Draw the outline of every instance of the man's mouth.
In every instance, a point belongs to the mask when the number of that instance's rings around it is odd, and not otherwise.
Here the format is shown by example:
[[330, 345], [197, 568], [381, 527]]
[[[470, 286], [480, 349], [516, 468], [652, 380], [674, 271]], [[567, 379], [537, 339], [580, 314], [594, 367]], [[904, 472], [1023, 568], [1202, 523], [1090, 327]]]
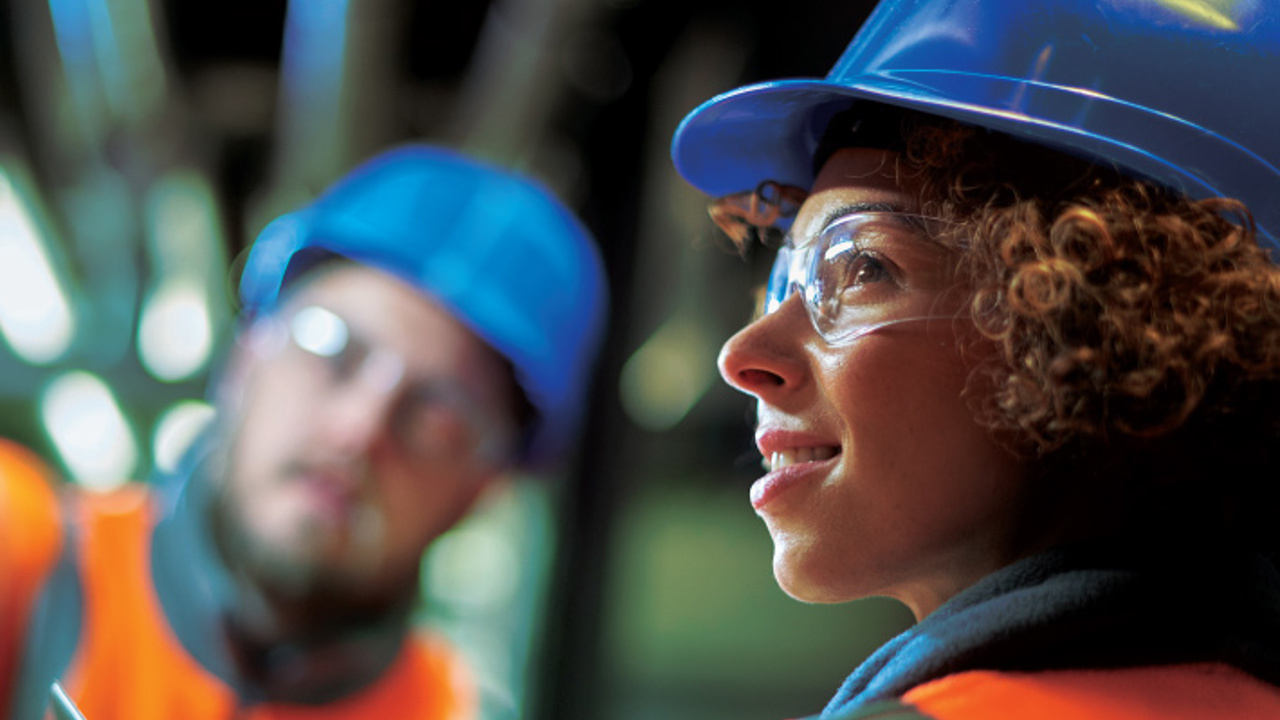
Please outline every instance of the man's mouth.
[[359, 503], [360, 495], [359, 489], [360, 485], [348, 472], [320, 465], [298, 466], [292, 477], [310, 498], [328, 513], [338, 516], [344, 516], [352, 512]]

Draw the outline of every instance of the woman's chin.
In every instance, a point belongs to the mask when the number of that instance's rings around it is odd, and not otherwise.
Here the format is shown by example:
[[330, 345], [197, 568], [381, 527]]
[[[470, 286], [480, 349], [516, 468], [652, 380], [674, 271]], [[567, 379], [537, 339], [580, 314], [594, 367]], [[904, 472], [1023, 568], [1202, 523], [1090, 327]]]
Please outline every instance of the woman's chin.
[[781, 590], [794, 599], [802, 602], [814, 604], [834, 604], [859, 599], [862, 595], [846, 592], [844, 588], [839, 588], [833, 583], [823, 581], [817, 574], [810, 572], [792, 558], [786, 557], [784, 553], [775, 551], [773, 570], [775, 579]]

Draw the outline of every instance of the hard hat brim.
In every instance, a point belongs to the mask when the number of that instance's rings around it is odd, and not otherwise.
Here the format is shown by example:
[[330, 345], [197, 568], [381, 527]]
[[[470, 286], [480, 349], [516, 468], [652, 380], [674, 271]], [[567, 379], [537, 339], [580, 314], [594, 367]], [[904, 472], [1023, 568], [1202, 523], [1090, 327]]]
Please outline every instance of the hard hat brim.
[[[813, 183], [813, 155], [831, 117], [857, 100], [869, 100], [942, 116], [985, 127], [1114, 166], [1129, 175], [1146, 178], [1195, 198], [1232, 197], [1247, 202], [1258, 224], [1261, 239], [1277, 248], [1276, 232], [1280, 225], [1280, 205], [1249, 202], [1251, 198], [1280, 197], [1280, 170], [1240, 144], [1180, 118], [1087, 90], [1014, 78], [939, 70], [901, 70], [844, 78], [839, 82], [820, 79], [781, 80], [749, 85], [712, 98], [688, 114], [674, 134], [671, 156], [679, 173], [695, 187], [713, 197], [751, 189], [766, 179], [807, 188]], [[1090, 108], [1086, 117], [1079, 112], [1083, 100]], [[1205, 178], [1226, 178], [1216, 185]]]

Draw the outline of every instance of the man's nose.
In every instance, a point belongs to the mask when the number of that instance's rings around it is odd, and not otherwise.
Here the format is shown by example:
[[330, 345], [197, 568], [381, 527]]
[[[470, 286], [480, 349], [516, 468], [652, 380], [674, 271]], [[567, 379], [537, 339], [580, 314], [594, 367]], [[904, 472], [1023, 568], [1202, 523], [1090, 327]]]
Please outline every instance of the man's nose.
[[395, 406], [401, 394], [405, 364], [392, 354], [375, 352], [366, 358], [356, 374], [347, 382], [336, 388], [333, 400], [328, 409], [330, 416], [324, 419], [329, 441], [345, 451], [365, 450], [383, 437], [392, 437]]

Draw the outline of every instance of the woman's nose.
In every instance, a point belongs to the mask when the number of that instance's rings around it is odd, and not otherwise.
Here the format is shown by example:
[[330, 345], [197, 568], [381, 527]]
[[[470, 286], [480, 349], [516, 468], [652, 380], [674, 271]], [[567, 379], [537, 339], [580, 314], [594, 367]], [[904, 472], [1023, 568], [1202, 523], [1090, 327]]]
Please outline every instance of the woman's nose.
[[757, 319], [730, 338], [722, 347], [718, 361], [718, 366], [723, 379], [734, 388], [767, 401], [770, 395], [794, 389], [802, 380], [804, 367], [801, 334], [811, 328], [799, 295], [793, 295], [773, 312]]

